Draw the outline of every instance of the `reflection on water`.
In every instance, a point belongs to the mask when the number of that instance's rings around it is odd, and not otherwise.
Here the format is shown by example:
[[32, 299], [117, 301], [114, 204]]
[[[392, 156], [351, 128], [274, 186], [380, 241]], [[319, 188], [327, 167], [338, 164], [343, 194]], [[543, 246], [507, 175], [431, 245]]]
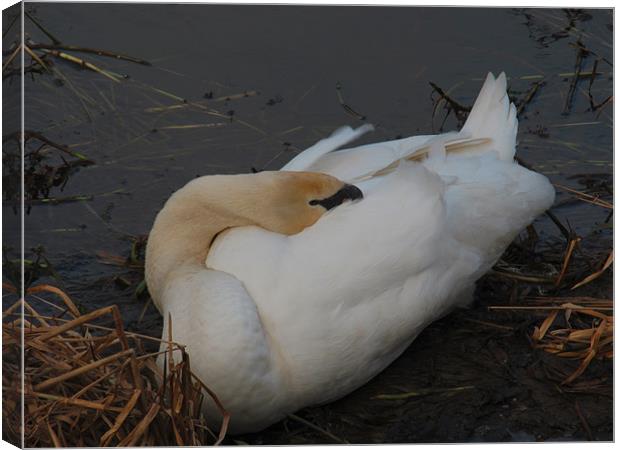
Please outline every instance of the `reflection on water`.
[[[458, 119], [428, 82], [432, 82], [457, 103], [470, 106], [487, 71], [506, 71], [514, 100], [523, 104], [520, 116], [519, 157], [555, 181], [581, 188], [574, 174], [612, 174], [612, 112], [605, 100], [612, 94], [612, 10], [583, 11], [446, 8], [72, 4], [36, 4], [29, 4], [26, 9], [46, 30], [65, 44], [122, 53], [147, 60], [151, 66], [92, 54], [67, 51], [114, 75], [110, 76], [82, 68], [73, 62], [50, 57], [52, 75], [31, 73], [26, 80], [26, 126], [96, 163], [79, 169], [49, 191], [49, 197], [68, 200], [77, 196], [88, 200], [33, 205], [26, 219], [26, 248], [42, 245], [69, 288], [89, 307], [125, 300], [129, 319], [141, 311], [128, 290], [111, 289], [119, 283], [100, 286], [101, 295], [93, 294], [93, 282], [119, 271], [97, 259], [96, 253], [127, 254], [132, 236], [148, 233], [153, 218], [169, 194], [194, 177], [205, 174], [247, 172], [254, 169], [277, 169], [301, 150], [345, 124], [373, 123], [378, 130], [363, 139], [367, 142], [454, 129]], [[604, 212], [572, 203], [557, 213], [570, 212], [573, 227], [604, 220]], [[27, 19], [26, 30], [33, 43], [49, 43], [51, 39]], [[576, 60], [584, 73], [596, 68], [597, 76], [574, 77]], [[5, 231], [16, 218], [5, 201]], [[16, 113], [17, 104], [4, 112]], [[5, 233], [7, 244], [16, 240]]]

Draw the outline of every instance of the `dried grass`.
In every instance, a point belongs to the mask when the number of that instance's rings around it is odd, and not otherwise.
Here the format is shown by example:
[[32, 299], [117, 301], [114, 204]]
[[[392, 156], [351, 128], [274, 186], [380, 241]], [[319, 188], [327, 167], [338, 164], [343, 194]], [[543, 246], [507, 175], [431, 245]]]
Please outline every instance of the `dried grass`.
[[[148, 351], [144, 348], [158, 346], [162, 340], [134, 333], [125, 332], [118, 308], [114, 305], [82, 315], [67, 294], [52, 286], [42, 285], [30, 288], [26, 293], [26, 300], [19, 299], [3, 313], [3, 410], [4, 440], [21, 443], [21, 349], [23, 335], [25, 369], [23, 389], [24, 409], [24, 445], [28, 447], [198, 445], [219, 444], [225, 436], [229, 416], [215, 395], [191, 372], [189, 356], [180, 344], [168, 341], [164, 371], [155, 363], [160, 351]], [[212, 398], [222, 417], [220, 429], [213, 432], [201, 412], [205, 393]], [[34, 293], [53, 294], [55, 301], [37, 309], [29, 303], [37, 298]], [[61, 313], [52, 316], [39, 312], [51, 308]], [[169, 356], [178, 351], [181, 356], [173, 361]], [[111, 319], [113, 327], [101, 325]], [[11, 286], [4, 285], [5, 290], [16, 292]]]
[[[583, 374], [591, 362], [595, 357], [608, 358], [613, 358], [613, 300], [596, 299], [595, 304], [583, 305], [572, 303], [562, 303], [553, 309], [542, 323], [534, 329], [532, 336], [534, 347], [564, 358], [580, 359], [581, 363], [575, 371], [562, 382], [562, 384], [570, 384]], [[564, 321], [558, 320], [559, 313], [563, 311]], [[536, 302], [536, 298], [529, 301]]]
[[[580, 360], [579, 366], [562, 380], [561, 385], [569, 385], [582, 376], [591, 363], [596, 358], [613, 358], [614, 334], [613, 315], [614, 309], [613, 300], [605, 298], [595, 298], [585, 295], [575, 296], [576, 290], [582, 288], [600, 278], [612, 266], [614, 259], [613, 248], [595, 257], [600, 261], [588, 264], [589, 270], [583, 271], [584, 254], [580, 244], [587, 238], [579, 236], [572, 230], [567, 230], [549, 210], [548, 215], [566, 238], [566, 247], [563, 254], [556, 255], [561, 264], [556, 277], [525, 276], [495, 269], [494, 274], [514, 281], [539, 285], [539, 292], [547, 295], [526, 297], [521, 305], [491, 306], [491, 310], [519, 311], [542, 315], [544, 319], [534, 327], [531, 336], [533, 347], [555, 355], [559, 357]], [[602, 199], [600, 193], [594, 195], [555, 183], [556, 187], [570, 194], [574, 199], [613, 211], [613, 205], [610, 201]], [[608, 191], [606, 195], [613, 195]]]

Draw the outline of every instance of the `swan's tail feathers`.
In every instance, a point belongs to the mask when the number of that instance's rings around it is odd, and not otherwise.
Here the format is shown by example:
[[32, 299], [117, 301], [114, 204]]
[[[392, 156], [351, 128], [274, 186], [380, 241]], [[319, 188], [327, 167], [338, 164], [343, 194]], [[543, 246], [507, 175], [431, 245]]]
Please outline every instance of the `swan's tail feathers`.
[[309, 168], [319, 159], [324, 155], [337, 149], [355, 140], [366, 133], [374, 130], [373, 124], [364, 124], [356, 129], [346, 126], [340, 128], [335, 131], [328, 138], [321, 140], [298, 155], [279, 170], [288, 171], [303, 171]]
[[[406, 152], [400, 154], [399, 159], [414, 161], [423, 161], [429, 158], [439, 164], [445, 160], [446, 154], [462, 153], [468, 155], [479, 155], [491, 151], [495, 151], [501, 160], [511, 161], [514, 157], [518, 124], [516, 109], [514, 105], [510, 103], [507, 93], [506, 77], [503, 72], [496, 78], [489, 72], [466, 122], [460, 132], [430, 136], [424, 141], [415, 146], [409, 147]], [[365, 178], [390, 173], [399, 164], [391, 164], [371, 174], [366, 174]]]
[[488, 74], [466, 122], [461, 131], [473, 138], [487, 138], [492, 140], [487, 148], [497, 151], [501, 160], [512, 160], [514, 157], [518, 124], [516, 107], [510, 102], [507, 92], [506, 74], [502, 72], [496, 79], [492, 73]]

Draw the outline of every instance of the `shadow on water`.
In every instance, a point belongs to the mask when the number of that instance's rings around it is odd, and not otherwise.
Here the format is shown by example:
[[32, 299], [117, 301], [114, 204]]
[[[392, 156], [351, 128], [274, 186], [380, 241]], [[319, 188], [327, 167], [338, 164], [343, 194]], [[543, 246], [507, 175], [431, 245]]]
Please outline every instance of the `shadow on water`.
[[[538, 267], [521, 266], [544, 274], [548, 267], [561, 268], [567, 241], [578, 234], [583, 258], [567, 275], [566, 282], [575, 282], [599, 268], [611, 246], [610, 210], [586, 201], [563, 187], [588, 193], [593, 198], [612, 202], [613, 59], [611, 10], [337, 7], [283, 7], [179, 5], [27, 4], [26, 109], [26, 248], [37, 248], [65, 288], [85, 310], [118, 303], [128, 328], [159, 336], [162, 322], [146, 295], [142, 278], [143, 242], [157, 211], [172, 192], [196, 176], [279, 168], [294, 155], [343, 124], [373, 123], [377, 130], [362, 143], [451, 130], [462, 124], [488, 70], [509, 75], [509, 94], [519, 110], [518, 158], [559, 185], [553, 220], [545, 216], [536, 222]], [[307, 409], [262, 433], [238, 439], [247, 443], [394, 442], [435, 442], [612, 439], [610, 362], [596, 360], [589, 369], [591, 386], [577, 393], [555, 387], [579, 364], [532, 350], [527, 337], [544, 316], [514, 311], [489, 311], [486, 307], [532, 296], [540, 287], [487, 276], [479, 284], [475, 308], [453, 314], [428, 328], [388, 370], [349, 397], [328, 406]], [[5, 129], [3, 152], [4, 244], [19, 249], [15, 212], [19, 140], [16, 130]], [[611, 274], [605, 273], [579, 295], [611, 299]], [[17, 82], [12, 63], [2, 75], [5, 88]], [[4, 63], [16, 49], [5, 37]], [[19, 114], [18, 103], [5, 103], [5, 114]], [[6, 34], [12, 19], [5, 14], [3, 25]]]

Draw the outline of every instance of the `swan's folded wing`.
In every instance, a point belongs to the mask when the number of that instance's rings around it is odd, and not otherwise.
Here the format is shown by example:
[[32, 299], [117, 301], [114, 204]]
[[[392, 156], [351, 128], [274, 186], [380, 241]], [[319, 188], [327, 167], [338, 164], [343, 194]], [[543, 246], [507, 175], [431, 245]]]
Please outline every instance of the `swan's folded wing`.
[[372, 126], [365, 125], [355, 130], [348, 127], [341, 128], [328, 138], [323, 140], [301, 153], [285, 166], [281, 170], [302, 170], [326, 173], [350, 183], [356, 183], [372, 177], [389, 173], [395, 169], [401, 160], [423, 161], [437, 149], [441, 149], [444, 154], [464, 154], [475, 156], [493, 151], [503, 161], [511, 161], [514, 157], [518, 124], [515, 105], [510, 103], [506, 90], [506, 77], [503, 72], [496, 78], [489, 73], [465, 124], [460, 132], [435, 135], [425, 135], [365, 145], [349, 149], [337, 150], [342, 146], [353, 141], [368, 131], [372, 130]]
[[325, 154], [305, 170], [330, 174], [346, 182], [353, 183], [373, 175], [389, 166], [403, 157], [419, 148], [423, 147], [434, 136], [416, 136], [408, 138], [366, 145], [332, 152]]
[[313, 164], [326, 154], [335, 150], [357, 139], [364, 134], [375, 129], [371, 124], [366, 124], [353, 130], [350, 126], [344, 126], [336, 130], [327, 138], [321, 140], [298, 155], [280, 169], [284, 171], [311, 171]]

